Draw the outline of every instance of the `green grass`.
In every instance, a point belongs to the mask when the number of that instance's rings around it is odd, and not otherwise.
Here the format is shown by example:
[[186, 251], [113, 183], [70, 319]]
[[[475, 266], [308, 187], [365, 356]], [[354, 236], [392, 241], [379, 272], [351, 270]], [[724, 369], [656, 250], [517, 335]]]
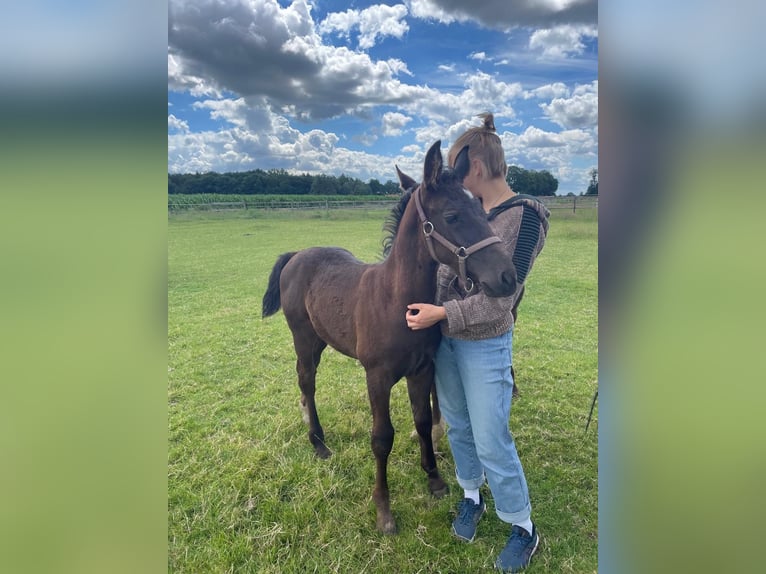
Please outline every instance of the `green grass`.
[[[389, 465], [389, 484], [399, 535], [385, 537], [375, 530], [375, 507], [371, 500], [375, 464], [369, 447], [370, 416], [363, 371], [354, 360], [327, 349], [317, 379], [319, 412], [333, 456], [328, 460], [315, 459], [298, 407], [299, 396], [291, 337], [282, 314], [265, 320], [260, 319], [261, 300], [272, 265], [280, 253], [315, 245], [338, 245], [371, 262], [380, 256], [384, 211], [351, 211], [267, 214], [244, 212], [171, 215], [168, 226], [168, 332], [169, 356], [168, 567], [171, 572], [301, 573], [306, 572], [464, 573], [490, 570], [510, 531], [490, 510], [480, 524], [475, 544], [461, 545], [450, 536], [451, 512], [460, 494], [446, 437], [442, 442], [440, 467], [452, 493], [442, 501], [431, 498], [419, 461], [419, 448], [408, 436], [413, 427], [404, 383], [394, 386], [391, 414], [397, 433]], [[597, 379], [597, 215], [594, 209], [575, 213], [554, 211], [547, 245], [530, 275], [514, 338], [514, 361], [522, 396], [514, 402], [511, 424], [529, 485], [534, 517], [544, 542], [528, 572], [584, 573], [597, 571], [597, 411], [587, 436], [583, 431]]]

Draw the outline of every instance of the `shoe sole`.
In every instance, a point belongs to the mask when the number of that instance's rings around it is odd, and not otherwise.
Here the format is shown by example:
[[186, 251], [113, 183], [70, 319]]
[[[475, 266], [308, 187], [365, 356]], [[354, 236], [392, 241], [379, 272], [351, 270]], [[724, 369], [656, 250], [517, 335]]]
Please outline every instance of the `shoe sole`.
[[[532, 559], [539, 547], [541, 540], [541, 536], [537, 533], [535, 544], [529, 555], [529, 559], [526, 565], [522, 569], [526, 569], [531, 563]], [[504, 572], [514, 572], [511, 570], [504, 570], [495, 564], [495, 569]], [[521, 570], [517, 571], [518, 572]]]
[[[476, 531], [473, 537], [469, 539], [462, 536], [457, 533], [453, 524], [451, 530], [454, 537], [461, 541], [467, 543], [473, 543], [476, 537]], [[479, 521], [486, 511], [486, 504], [477, 520], [477, 527]]]
[[540, 544], [541, 540], [541, 536], [537, 533], [535, 544], [530, 554], [530, 563], [532, 558], [536, 552]]

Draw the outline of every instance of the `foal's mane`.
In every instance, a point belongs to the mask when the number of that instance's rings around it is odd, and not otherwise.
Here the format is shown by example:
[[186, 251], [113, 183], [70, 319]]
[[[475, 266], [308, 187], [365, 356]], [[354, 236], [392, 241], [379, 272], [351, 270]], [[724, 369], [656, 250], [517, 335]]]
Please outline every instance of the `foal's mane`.
[[383, 251], [382, 255], [385, 260], [390, 253], [400, 225], [401, 220], [414, 189], [404, 191], [397, 205], [393, 208], [386, 218], [383, 226], [384, 236], [382, 241], [383, 247]]

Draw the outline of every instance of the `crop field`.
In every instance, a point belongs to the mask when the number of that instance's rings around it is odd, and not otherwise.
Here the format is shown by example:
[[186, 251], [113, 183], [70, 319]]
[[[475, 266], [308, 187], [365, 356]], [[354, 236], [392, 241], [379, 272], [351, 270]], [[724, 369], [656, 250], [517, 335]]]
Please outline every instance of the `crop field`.
[[306, 202], [315, 203], [320, 203], [329, 205], [355, 202], [368, 204], [377, 202], [390, 204], [398, 202], [398, 196], [370, 195], [355, 196], [349, 195], [304, 195], [272, 194], [263, 195], [253, 194], [229, 194], [203, 193], [199, 194], [168, 194], [168, 210], [178, 210], [190, 207], [203, 208], [208, 205], [224, 206], [228, 204], [245, 204], [251, 208], [267, 207], [273, 204], [286, 204]]
[[[449, 534], [453, 508], [461, 497], [446, 436], [440, 444], [439, 466], [451, 493], [438, 501], [429, 494], [425, 475], [420, 467], [418, 442], [409, 436], [413, 426], [404, 381], [395, 386], [392, 395], [392, 420], [397, 432], [389, 463], [389, 487], [399, 533], [391, 537], [377, 533], [372, 495], [375, 463], [369, 445], [371, 419], [363, 371], [356, 361], [327, 348], [317, 374], [317, 405], [332, 458], [320, 461], [313, 454], [301, 416], [292, 339], [282, 313], [261, 320], [261, 301], [271, 269], [279, 254], [311, 246], [333, 245], [347, 248], [365, 262], [379, 261], [385, 209], [301, 212], [205, 212], [170, 214], [168, 221], [168, 571], [198, 574], [208, 572], [297, 573], [469, 573], [490, 571], [511, 529], [496, 517], [489, 489], [482, 490], [489, 505], [473, 545], [460, 543]], [[597, 572], [597, 453], [598, 407], [587, 433], [584, 428], [598, 380], [597, 210], [553, 211], [547, 244], [532, 270], [514, 334], [514, 364], [521, 395], [514, 400], [510, 424], [527, 477], [535, 520], [542, 537], [542, 545], [527, 572], [588, 573]]]

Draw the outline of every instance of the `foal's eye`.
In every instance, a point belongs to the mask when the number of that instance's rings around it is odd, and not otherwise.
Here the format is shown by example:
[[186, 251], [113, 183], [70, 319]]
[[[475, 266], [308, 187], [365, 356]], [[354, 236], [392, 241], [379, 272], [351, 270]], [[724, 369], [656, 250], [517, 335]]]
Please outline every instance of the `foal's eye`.
[[447, 224], [453, 224], [458, 221], [459, 216], [458, 213], [457, 213], [451, 212], [453, 213], [446, 213], [444, 216], [445, 220]]

